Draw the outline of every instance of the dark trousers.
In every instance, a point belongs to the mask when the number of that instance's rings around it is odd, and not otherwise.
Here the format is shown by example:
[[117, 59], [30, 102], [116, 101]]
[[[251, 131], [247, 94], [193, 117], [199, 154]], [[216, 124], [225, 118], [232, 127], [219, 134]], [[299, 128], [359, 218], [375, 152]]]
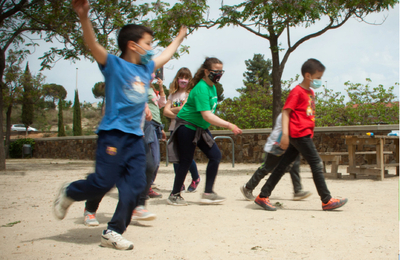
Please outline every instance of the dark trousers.
[[[191, 173], [191, 176], [193, 180], [197, 180], [199, 177], [197, 166], [196, 162], [193, 159], [192, 162], [189, 168], [189, 172]], [[174, 169], [175, 174], [177, 170], [177, 169], [179, 165], [179, 164], [174, 163], [173, 165]]]
[[141, 137], [116, 130], [110, 131], [100, 131], [98, 137], [96, 155], [96, 166], [95, 173], [90, 174], [86, 180], [81, 180], [73, 182], [67, 187], [67, 196], [77, 201], [95, 199], [104, 196], [115, 184], [118, 189], [119, 193], [119, 199], [117, 207], [111, 221], [107, 224], [109, 229], [121, 234], [125, 231], [131, 220], [132, 213], [138, 202], [140, 194], [146, 186], [145, 167], [145, 148]]
[[[215, 142], [211, 148], [206, 143], [201, 137], [197, 144], [197, 145], [192, 142], [195, 136], [195, 131], [184, 126], [180, 126], [176, 131], [178, 147], [179, 157], [179, 164], [175, 172], [175, 177], [173, 189], [172, 194], [180, 193], [180, 191], [193, 160], [196, 146], [206, 155], [209, 160], [206, 170], [206, 175], [205, 192], [209, 193], [213, 192], [213, 187], [216, 177], [218, 170], [219, 165], [221, 158], [221, 153], [216, 143]], [[207, 133], [212, 136], [209, 130], [207, 129]]]
[[[146, 184], [145, 188], [140, 195], [138, 203], [139, 206], [144, 206], [147, 195], [151, 186], [153, 175], [154, 172], [156, 167], [155, 166], [153, 162], [153, 157], [148, 146], [145, 142], [144, 138], [143, 138], [146, 154]], [[101, 196], [91, 199], [87, 200], [85, 204], [85, 209], [90, 212], [92, 213], [97, 212], [97, 210], [101, 201], [104, 196], [105, 195], [101, 195]]]
[[[196, 162], [193, 160], [191, 165], [190, 166], [189, 171], [191, 174], [193, 180], [197, 180], [199, 177], [197, 166]], [[175, 174], [177, 170], [177, 168], [179, 164], [174, 163], [173, 165], [174, 169]], [[172, 135], [173, 131], [170, 131], [170, 136]]]
[[298, 138], [290, 138], [290, 143], [288, 148], [284, 154], [281, 160], [272, 173], [263, 187], [260, 196], [263, 197], [269, 197], [271, 193], [285, 172], [287, 165], [290, 165], [296, 158], [300, 153], [310, 166], [312, 172], [314, 183], [317, 189], [319, 195], [323, 203], [327, 203], [331, 198], [330, 192], [327, 187], [323, 173], [323, 163], [320, 157], [310, 136]]
[[[246, 184], [246, 188], [251, 189], [249, 190], [254, 190], [255, 188], [264, 177], [273, 171], [278, 164], [282, 158], [282, 156], [276, 156], [271, 153], [265, 153], [265, 159], [263, 163], [254, 173], [250, 179]], [[293, 163], [286, 168], [284, 172], [289, 172], [292, 180], [293, 185], [294, 193], [296, 193], [302, 190], [301, 179], [299, 174], [300, 172], [300, 155], [298, 155]]]

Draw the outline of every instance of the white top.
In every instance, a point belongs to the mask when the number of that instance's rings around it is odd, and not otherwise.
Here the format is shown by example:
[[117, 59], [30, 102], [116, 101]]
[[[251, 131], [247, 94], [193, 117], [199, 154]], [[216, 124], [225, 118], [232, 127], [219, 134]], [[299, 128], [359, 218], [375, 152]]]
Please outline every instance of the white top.
[[[177, 92], [168, 96], [168, 100], [171, 100], [171, 108], [176, 107], [181, 107], [183, 103], [187, 98], [189, 94], [190, 93], [184, 92], [180, 92], [182, 93]], [[169, 129], [169, 131], [173, 131], [175, 127], [175, 118], [171, 119], [171, 123]]]
[[270, 135], [267, 140], [267, 142], [264, 147], [264, 151], [268, 153], [272, 153], [278, 156], [283, 154], [284, 152], [279, 146], [282, 134], [282, 113], [280, 113], [277, 118], [275, 124], [275, 125]]

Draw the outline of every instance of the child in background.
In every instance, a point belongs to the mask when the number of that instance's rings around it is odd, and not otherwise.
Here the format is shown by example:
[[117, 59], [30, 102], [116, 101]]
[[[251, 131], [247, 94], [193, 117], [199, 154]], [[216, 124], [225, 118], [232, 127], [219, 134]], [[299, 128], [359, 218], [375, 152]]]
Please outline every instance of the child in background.
[[327, 187], [323, 173], [323, 163], [317, 151], [312, 139], [314, 133], [315, 121], [315, 99], [313, 90], [311, 88], [318, 89], [322, 84], [321, 78], [325, 70], [324, 65], [319, 61], [315, 59], [309, 59], [302, 65], [301, 72], [304, 80], [292, 90], [290, 92], [282, 111], [282, 136], [280, 144], [280, 148], [287, 151], [283, 155], [281, 160], [272, 173], [263, 187], [261, 192], [255, 200], [255, 203], [266, 210], [274, 211], [277, 209], [269, 202], [269, 197], [277, 184], [285, 172], [286, 167], [292, 163], [300, 153], [310, 166], [312, 173], [314, 182], [322, 202], [322, 210], [329, 210], [337, 209], [347, 203], [348, 199], [336, 199], [331, 197], [330, 192]]
[[[158, 92], [150, 81], [151, 88], [149, 88], [148, 93], [148, 106], [151, 112], [153, 120], [149, 121], [145, 121], [144, 130], [145, 140], [149, 147], [151, 153], [153, 157], [153, 161], [155, 166], [152, 179], [152, 183], [154, 183], [158, 170], [160, 162], [160, 146], [159, 139], [165, 140], [166, 138], [165, 132], [164, 132], [160, 114], [160, 109], [164, 107], [166, 103], [166, 98], [163, 87], [163, 82], [161, 78], [157, 78], [157, 83], [159, 87], [159, 91]], [[149, 198], [158, 198], [162, 197], [162, 194], [155, 192], [150, 186], [148, 194]], [[155, 76], [153, 72], [152, 77], [152, 81]]]
[[[170, 86], [170, 94], [166, 105], [164, 109], [164, 116], [171, 118], [171, 121], [169, 129], [171, 135], [174, 130], [175, 126], [175, 118], [188, 98], [190, 90], [188, 87], [188, 83], [192, 78], [192, 74], [188, 68], [182, 67], [177, 73], [175, 77]], [[198, 186], [200, 181], [200, 177], [198, 173], [197, 166], [193, 159], [189, 169], [192, 177], [192, 181], [190, 185], [187, 190], [189, 192], [195, 192]], [[174, 170], [176, 174], [178, 164], [174, 163]], [[181, 189], [182, 191], [186, 189], [184, 184]]]
[[221, 153], [208, 128], [211, 124], [232, 130], [235, 135], [242, 133], [242, 130], [235, 125], [220, 118], [214, 114], [216, 109], [218, 99], [215, 85], [224, 73], [222, 62], [216, 58], [207, 58], [190, 82], [188, 87], [192, 88], [185, 104], [179, 112], [175, 119], [175, 128], [170, 139], [168, 146], [168, 151], [169, 161], [175, 163], [179, 163], [176, 173], [172, 191], [167, 201], [168, 205], [183, 206], [188, 205], [181, 196], [181, 189], [187, 173], [192, 163], [196, 146], [206, 155], [209, 160], [206, 171], [206, 179], [205, 190], [201, 197], [200, 204], [218, 204], [226, 200], [213, 191], [214, 184], [218, 171], [219, 164], [221, 159]]
[[[261, 166], [255, 172], [247, 183], [240, 187], [240, 189], [245, 198], [248, 200], [254, 201], [255, 197], [253, 196], [252, 192], [262, 179], [271, 172], [276, 167], [285, 151], [279, 147], [282, 134], [282, 114], [279, 114], [276, 120], [275, 125], [264, 147], [265, 155], [265, 160]], [[308, 191], [304, 191], [303, 192], [299, 174], [300, 170], [300, 155], [298, 155], [295, 161], [290, 165], [286, 168], [285, 172], [290, 172], [291, 177], [294, 190], [294, 195], [293, 200], [301, 200], [308, 197], [312, 194]]]
[[54, 214], [60, 220], [65, 218], [68, 209], [73, 202], [97, 198], [104, 195], [115, 185], [119, 192], [119, 201], [113, 217], [109, 223], [107, 229], [102, 232], [101, 241], [101, 246], [114, 248], [122, 250], [133, 250], [133, 243], [122, 237], [122, 233], [125, 231], [131, 220], [133, 210], [137, 205], [139, 195], [144, 189], [146, 184], [145, 167], [146, 160], [144, 143], [142, 138], [143, 132], [140, 125], [147, 98], [147, 92], [152, 73], [169, 61], [186, 35], [187, 28], [182, 27], [178, 35], [164, 51], [156, 58], [152, 60], [153, 53], [152, 48], [153, 32], [147, 27], [131, 24], [126, 25], [119, 30], [118, 45], [122, 53], [120, 57], [108, 54], [106, 49], [97, 42], [89, 16], [89, 2], [85, 0], [73, 0], [72, 5], [78, 15], [82, 27], [84, 40], [94, 58], [98, 63], [101, 70], [105, 77], [106, 90], [106, 109], [105, 114], [98, 128], [98, 135], [95, 173], [90, 174], [86, 180], [80, 180], [67, 184], [62, 185], [53, 205]]

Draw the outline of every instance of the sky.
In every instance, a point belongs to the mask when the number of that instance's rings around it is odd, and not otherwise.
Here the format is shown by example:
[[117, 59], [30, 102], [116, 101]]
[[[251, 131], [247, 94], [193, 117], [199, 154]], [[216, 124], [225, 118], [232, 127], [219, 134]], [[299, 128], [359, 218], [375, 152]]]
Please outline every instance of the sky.
[[[288, 80], [300, 73], [301, 66], [308, 58], [315, 58], [321, 61], [326, 67], [322, 80], [326, 87], [347, 96], [345, 90], [345, 82], [359, 83], [366, 84], [366, 78], [372, 79], [371, 88], [381, 84], [386, 88], [393, 86], [399, 79], [399, 4], [393, 9], [388, 11], [370, 15], [366, 17], [366, 21], [380, 25], [373, 25], [351, 19], [338, 29], [330, 30], [322, 35], [307, 41], [300, 45], [290, 56], [287, 62], [283, 73], [282, 80]], [[220, 29], [213, 28], [209, 29], [202, 28], [187, 37], [182, 44], [190, 46], [190, 53], [182, 56], [177, 60], [171, 60], [164, 66], [164, 84], [167, 88], [181, 67], [186, 67], [190, 69], [193, 75], [201, 65], [206, 57], [216, 57], [223, 61], [225, 73], [219, 82], [223, 85], [225, 98], [231, 98], [240, 96], [236, 89], [243, 87], [243, 74], [246, 70], [245, 60], [252, 59], [254, 54], [263, 54], [265, 59], [271, 58], [268, 40], [255, 35], [242, 28], [236, 27], [227, 27]], [[95, 83], [105, 80], [96, 63], [83, 59], [75, 63], [62, 60], [57, 62], [51, 70], [45, 70], [41, 72], [46, 78], [46, 83], [54, 83], [64, 86], [68, 94], [66, 100], [74, 100], [74, 89], [78, 88], [80, 102], [99, 102], [100, 100], [94, 98], [91, 90]], [[39, 73], [41, 61], [38, 59], [46, 50], [54, 45], [47, 43], [39, 42], [40, 46], [34, 53], [27, 58], [31, 72], [35, 74]], [[291, 29], [291, 39], [292, 45], [299, 39], [324, 27], [327, 21], [323, 20], [308, 28], [299, 27]], [[211, 18], [219, 14], [218, 7], [219, 1], [209, 1]], [[287, 45], [287, 40], [285, 32], [279, 41], [284, 49]], [[395, 86], [395, 95], [399, 97], [399, 87]], [[230, 4], [241, 2], [237, 0], [230, 0]], [[280, 52], [280, 59], [284, 57], [284, 52]]]

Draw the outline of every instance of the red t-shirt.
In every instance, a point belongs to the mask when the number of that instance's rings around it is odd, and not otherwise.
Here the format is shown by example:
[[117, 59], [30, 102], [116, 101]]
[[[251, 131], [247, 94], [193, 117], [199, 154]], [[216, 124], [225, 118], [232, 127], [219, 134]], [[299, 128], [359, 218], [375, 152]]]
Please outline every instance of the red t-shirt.
[[315, 125], [315, 98], [313, 90], [307, 90], [303, 88], [299, 85], [298, 85], [290, 92], [283, 109], [291, 109], [289, 124], [289, 133], [290, 137], [295, 138], [303, 137], [311, 134], [312, 139]]

